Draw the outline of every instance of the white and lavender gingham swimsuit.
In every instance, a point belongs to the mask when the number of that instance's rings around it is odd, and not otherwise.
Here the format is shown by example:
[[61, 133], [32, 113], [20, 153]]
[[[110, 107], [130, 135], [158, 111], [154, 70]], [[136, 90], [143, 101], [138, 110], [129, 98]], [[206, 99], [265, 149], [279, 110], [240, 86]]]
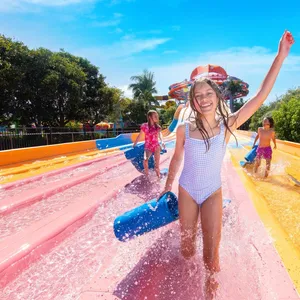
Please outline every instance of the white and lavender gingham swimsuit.
[[220, 126], [220, 133], [210, 139], [210, 149], [207, 151], [204, 140], [197, 139], [189, 137], [189, 123], [186, 123], [185, 132], [185, 143], [184, 147], [185, 151], [184, 156], [184, 166], [179, 181], [180, 186], [187, 191], [197, 204], [202, 205], [204, 201], [221, 187], [221, 172], [222, 162], [226, 151], [225, 132], [225, 127], [222, 122]]

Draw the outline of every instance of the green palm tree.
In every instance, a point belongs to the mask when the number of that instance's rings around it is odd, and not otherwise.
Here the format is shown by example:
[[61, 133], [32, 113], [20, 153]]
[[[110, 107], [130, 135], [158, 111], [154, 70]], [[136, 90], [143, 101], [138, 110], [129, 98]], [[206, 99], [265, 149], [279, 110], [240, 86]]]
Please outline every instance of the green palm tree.
[[149, 94], [153, 94], [157, 93], [157, 91], [155, 87], [156, 83], [154, 80], [154, 73], [147, 71], [149, 70], [144, 70], [143, 73], [144, 74], [133, 76], [130, 79], [136, 83], [129, 84], [129, 89], [132, 89], [134, 97], [134, 98], [138, 99], [142, 96], [144, 98], [148, 98]]

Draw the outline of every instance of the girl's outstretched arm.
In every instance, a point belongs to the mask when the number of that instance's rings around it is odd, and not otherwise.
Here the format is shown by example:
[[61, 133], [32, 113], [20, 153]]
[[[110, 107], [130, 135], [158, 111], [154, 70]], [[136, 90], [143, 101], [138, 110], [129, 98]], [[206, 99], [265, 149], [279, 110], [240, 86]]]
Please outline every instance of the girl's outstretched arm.
[[272, 89], [282, 65], [285, 58], [287, 57], [291, 47], [294, 43], [294, 39], [291, 33], [287, 31], [285, 31], [280, 41], [277, 55], [274, 60], [272, 65], [255, 96], [246, 103], [235, 113], [230, 117], [231, 121], [231, 128], [234, 130], [240, 126], [252, 116], [264, 102]]
[[143, 132], [142, 130], [141, 130], [136, 139], [133, 145], [134, 148], [139, 141], [141, 136], [142, 136]]

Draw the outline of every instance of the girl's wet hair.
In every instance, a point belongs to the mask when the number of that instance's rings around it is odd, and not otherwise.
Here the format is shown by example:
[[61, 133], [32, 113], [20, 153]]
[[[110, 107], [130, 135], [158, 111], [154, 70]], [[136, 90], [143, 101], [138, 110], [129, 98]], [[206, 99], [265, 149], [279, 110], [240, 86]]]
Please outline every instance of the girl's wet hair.
[[204, 127], [200, 112], [198, 112], [194, 104], [195, 96], [195, 87], [198, 85], [208, 84], [215, 92], [217, 96], [218, 100], [217, 108], [216, 113], [219, 118], [219, 122], [224, 124], [226, 131], [228, 130], [235, 138], [237, 144], [237, 139], [231, 130], [228, 124], [230, 115], [232, 116], [229, 109], [228, 105], [226, 103], [218, 86], [215, 82], [207, 78], [202, 78], [195, 80], [191, 87], [189, 95], [190, 103], [192, 109], [196, 117], [194, 117], [197, 129], [199, 130], [204, 140], [206, 146], [207, 152], [210, 147], [210, 138], [208, 133]]
[[264, 120], [268, 120], [270, 124], [270, 128], [274, 128], [274, 119], [271, 117], [265, 117]]
[[[158, 114], [158, 112], [154, 110], [149, 110], [147, 113], [147, 119], [149, 128], [151, 125], [152, 127], [150, 120], [151, 117], [155, 114], [159, 115]], [[161, 129], [161, 126], [159, 124], [155, 123], [154, 124], [155, 128], [157, 128]]]

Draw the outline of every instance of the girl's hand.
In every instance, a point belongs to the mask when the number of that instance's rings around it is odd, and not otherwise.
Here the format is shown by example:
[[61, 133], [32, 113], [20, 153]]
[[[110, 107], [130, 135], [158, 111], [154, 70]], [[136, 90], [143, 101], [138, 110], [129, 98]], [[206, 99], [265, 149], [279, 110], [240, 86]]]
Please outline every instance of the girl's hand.
[[276, 144], [273, 149], [277, 149], [277, 148]]
[[281, 57], [285, 58], [288, 56], [290, 49], [294, 43], [295, 42], [293, 37], [291, 33], [289, 31], [285, 31], [281, 39], [279, 44], [279, 48], [278, 52]]
[[165, 194], [168, 192], [170, 192], [172, 189], [172, 185], [166, 185], [164, 188], [163, 192], [158, 196], [157, 201]]

